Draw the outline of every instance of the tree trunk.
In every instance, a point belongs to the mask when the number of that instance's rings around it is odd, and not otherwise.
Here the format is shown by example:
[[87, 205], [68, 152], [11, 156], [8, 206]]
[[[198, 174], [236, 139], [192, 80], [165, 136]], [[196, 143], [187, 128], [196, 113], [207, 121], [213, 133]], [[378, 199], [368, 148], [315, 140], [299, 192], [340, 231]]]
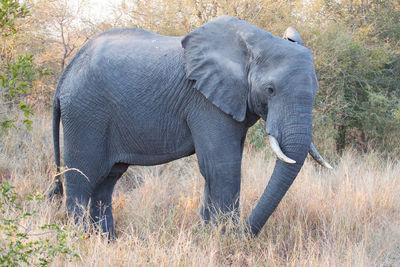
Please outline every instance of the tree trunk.
[[342, 154], [346, 145], [346, 133], [347, 127], [343, 125], [339, 125], [338, 127], [336, 141], [336, 151], [339, 155], [343, 155]]

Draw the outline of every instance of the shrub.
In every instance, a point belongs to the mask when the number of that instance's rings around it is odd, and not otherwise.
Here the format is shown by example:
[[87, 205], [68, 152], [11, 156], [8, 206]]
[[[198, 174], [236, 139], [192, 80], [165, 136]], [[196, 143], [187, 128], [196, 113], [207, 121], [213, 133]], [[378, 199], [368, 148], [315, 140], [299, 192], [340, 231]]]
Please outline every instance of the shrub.
[[[19, 266], [23, 264], [46, 266], [50, 264], [58, 254], [62, 254], [63, 256], [71, 261], [78, 256], [74, 251], [75, 249], [74, 245], [69, 242], [69, 236], [74, 233], [66, 226], [60, 226], [54, 223], [48, 224], [44, 224], [38, 227], [34, 227], [34, 220], [38, 218], [38, 212], [34, 210], [32, 211], [26, 211], [22, 208], [17, 196], [13, 191], [15, 188], [6, 182], [3, 182], [0, 187], [0, 237], [0, 266]], [[30, 195], [22, 201], [28, 202], [33, 201], [43, 201], [43, 197], [41, 193]], [[51, 234], [55, 236], [55, 240], [47, 237]]]

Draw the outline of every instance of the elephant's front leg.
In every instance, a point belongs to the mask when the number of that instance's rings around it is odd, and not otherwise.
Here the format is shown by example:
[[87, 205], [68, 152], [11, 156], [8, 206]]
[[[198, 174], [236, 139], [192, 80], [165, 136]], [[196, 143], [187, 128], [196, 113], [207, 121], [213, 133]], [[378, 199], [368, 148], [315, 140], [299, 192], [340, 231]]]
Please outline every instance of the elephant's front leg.
[[240, 175], [241, 161], [237, 159], [234, 159], [228, 156], [227, 159], [222, 160], [212, 159], [207, 160], [200, 165], [201, 171], [205, 179], [205, 184], [201, 214], [202, 218], [207, 222], [211, 220], [214, 222], [227, 219], [231, 217], [235, 221], [240, 217], [239, 209], [240, 187]]
[[236, 121], [212, 105], [204, 102], [207, 106], [193, 116], [189, 117], [188, 124], [191, 131], [194, 143], [200, 171], [205, 180], [205, 185], [201, 215], [205, 221], [216, 221], [220, 215], [232, 215], [236, 220], [239, 216], [239, 203], [241, 180], [241, 166], [243, 147], [247, 129], [244, 124]]

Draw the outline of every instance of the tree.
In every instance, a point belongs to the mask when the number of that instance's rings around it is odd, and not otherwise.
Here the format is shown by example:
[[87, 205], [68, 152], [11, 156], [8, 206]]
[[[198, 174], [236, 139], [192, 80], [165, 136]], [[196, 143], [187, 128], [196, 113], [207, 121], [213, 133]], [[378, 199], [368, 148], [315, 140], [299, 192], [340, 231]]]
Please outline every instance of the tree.
[[14, 53], [31, 53], [35, 55], [34, 57], [36, 65], [48, 70], [52, 75], [42, 76], [34, 82], [33, 87], [25, 98], [25, 102], [30, 104], [34, 110], [41, 110], [50, 108], [52, 104], [52, 100], [58, 80], [63, 70], [73, 56], [86, 42], [89, 38], [99, 31], [97, 24], [91, 22], [89, 15], [87, 1], [78, 1], [78, 2], [63, 0], [27, 0], [26, 2], [29, 7], [29, 16], [23, 19], [23, 23], [19, 23], [18, 37], [15, 41], [14, 48]]
[[166, 0], [157, 0], [153, 1], [147, 0], [136, 0], [134, 1], [123, 1], [115, 12], [118, 18], [118, 23], [114, 26], [132, 26], [141, 28], [164, 35], [184, 35], [203, 24], [221, 15], [227, 14], [247, 21], [248, 22], [265, 29], [271, 31], [278, 27], [280, 31], [279, 34], [283, 33], [284, 22], [292, 19], [294, 13], [295, 1], [279, 0], [280, 1], [264, 0], [245, 0], [241, 1], [219, 0], [180, 0], [176, 1]]
[[[35, 38], [38, 42], [36, 50], [43, 46], [44, 43], [52, 48], [46, 50], [47, 55], [45, 60], [50, 61], [58, 60], [57, 67], [59, 68], [56, 72], [57, 77], [61, 74], [69, 60], [96, 32], [90, 26], [90, 22], [85, 20], [84, 13], [87, 8], [87, 1], [82, 1], [74, 2], [66, 0], [36, 0], [31, 10], [32, 16], [29, 22], [29, 28], [24, 30], [31, 36], [35, 36]], [[49, 53], [51, 49], [54, 53]]]
[[15, 127], [16, 117], [15, 113], [7, 108], [16, 104], [25, 116], [23, 122], [27, 128], [31, 127], [32, 122], [28, 117], [33, 114], [31, 107], [22, 100], [24, 95], [31, 90], [33, 83], [37, 78], [40, 71], [35, 65], [33, 61], [33, 55], [29, 54], [13, 56], [13, 39], [18, 34], [17, 20], [23, 19], [29, 15], [29, 11], [24, 3], [22, 5], [16, 0], [0, 0], [0, 36], [3, 49], [0, 54], [0, 90], [2, 105], [0, 124], [0, 134], [11, 127]]
[[[324, 123], [325, 130], [328, 124], [333, 125], [336, 150], [339, 154], [349, 145], [355, 146], [365, 152], [371, 147], [387, 152], [396, 150], [399, 139], [395, 132], [399, 130], [399, 121], [397, 117], [400, 103], [400, 57], [397, 51], [400, 44], [400, 19], [400, 4], [392, 1], [323, 1], [317, 14], [324, 14], [329, 20], [324, 22], [323, 32], [315, 27], [314, 31], [317, 35], [317, 40], [311, 45], [316, 55], [316, 66], [321, 86], [316, 102], [317, 116], [324, 116], [326, 120], [316, 120]], [[314, 20], [318, 21], [322, 19], [315, 15]]]

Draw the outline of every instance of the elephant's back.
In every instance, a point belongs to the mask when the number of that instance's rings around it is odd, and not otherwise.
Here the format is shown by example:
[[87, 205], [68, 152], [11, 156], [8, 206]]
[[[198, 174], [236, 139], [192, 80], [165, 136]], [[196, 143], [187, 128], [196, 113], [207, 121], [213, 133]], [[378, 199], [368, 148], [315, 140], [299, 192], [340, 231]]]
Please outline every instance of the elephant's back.
[[78, 75], [83, 78], [91, 78], [83, 75], [96, 75], [96, 71], [111, 71], [106, 67], [114, 67], [119, 64], [133, 63], [133, 65], [146, 67], [146, 62], [150, 63], [156, 60], [162, 60], [162, 56], [174, 53], [184, 53], [180, 43], [182, 37], [165, 36], [153, 33], [142, 29], [134, 28], [122, 28], [106, 31], [96, 36], [86, 43], [76, 54], [67, 65], [59, 81], [59, 87], [63, 87], [65, 78], [66, 79], [73, 75]]
[[140, 29], [134, 28], [124, 28], [107, 31], [98, 35], [88, 42], [74, 57], [67, 66], [60, 79], [57, 89], [56, 96], [63, 98], [65, 103], [69, 99], [81, 98], [85, 96], [90, 97], [94, 94], [105, 97], [112, 102], [114, 98], [120, 101], [124, 99], [121, 95], [139, 100], [142, 95], [145, 99], [147, 94], [153, 95], [163, 93], [172, 87], [176, 86], [176, 79], [181, 80], [185, 78], [183, 63], [183, 49], [180, 42], [182, 37], [163, 36]]
[[147, 57], [151, 56], [157, 57], [159, 53], [164, 53], [173, 50], [181, 49], [181, 41], [182, 37], [164, 36], [141, 29], [135, 28], [123, 28], [121, 29], [116, 29], [104, 32], [98, 35], [89, 42], [88, 42], [85, 53], [91, 54], [92, 58], [92, 64], [95, 64], [104, 57], [109, 57], [111, 56], [116, 59], [119, 59], [118, 55], [123, 56], [138, 56], [141, 54], [146, 55]]
[[[87, 52], [89, 56], [86, 63], [88, 71], [89, 83], [97, 87], [96, 94], [104, 93], [108, 101], [116, 101], [119, 106], [132, 109], [146, 109], [146, 111], [153, 110], [166, 102], [158, 103], [160, 99], [172, 98], [177, 101], [180, 96], [180, 90], [189, 88], [183, 84], [191, 83], [186, 78], [183, 60], [183, 49], [180, 42], [182, 38], [158, 35], [144, 30], [133, 28], [126, 28], [106, 32], [98, 36], [89, 47]], [[142, 110], [134, 110], [139, 114]]]

